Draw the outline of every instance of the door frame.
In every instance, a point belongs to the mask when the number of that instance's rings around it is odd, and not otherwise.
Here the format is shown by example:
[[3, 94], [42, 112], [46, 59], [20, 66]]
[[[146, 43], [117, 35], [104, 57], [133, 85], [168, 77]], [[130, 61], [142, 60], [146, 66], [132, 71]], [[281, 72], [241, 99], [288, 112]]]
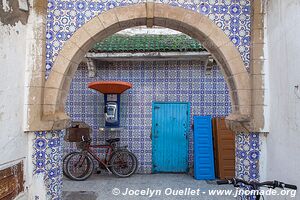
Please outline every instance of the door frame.
[[[191, 104], [190, 102], [186, 102], [168, 101], [153, 101], [152, 104], [152, 114], [151, 131], [151, 136], [150, 136], [152, 143], [151, 141], [151, 145], [152, 151], [151, 149], [152, 154], [152, 173], [156, 173], [153, 170], [154, 169], [153, 164], [153, 134], [154, 121], [155, 113], [154, 115], [155, 104], [183, 104], [187, 105], [187, 118], [188, 126], [186, 132], [187, 143], [185, 153], [186, 151], [187, 157], [187, 171], [185, 172], [188, 172], [189, 166], [189, 151], [188, 153], [189, 147], [189, 142], [191, 127], [190, 115], [191, 113]], [[165, 173], [167, 173], [166, 171]]]

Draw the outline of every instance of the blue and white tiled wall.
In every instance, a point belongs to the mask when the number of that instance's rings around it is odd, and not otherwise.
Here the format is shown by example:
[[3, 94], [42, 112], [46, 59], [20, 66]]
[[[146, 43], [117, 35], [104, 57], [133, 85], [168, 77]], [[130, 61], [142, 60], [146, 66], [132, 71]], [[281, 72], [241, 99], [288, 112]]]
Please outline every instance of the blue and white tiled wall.
[[249, 181], [250, 180], [259, 180], [259, 166], [260, 148], [259, 146], [260, 142], [259, 137], [259, 133], [238, 133], [240, 134], [236, 134], [236, 170], [235, 168], [236, 173], [236, 177]]
[[[63, 147], [62, 143], [63, 139], [63, 131], [45, 131], [41, 132], [34, 132], [33, 151], [32, 157], [33, 163], [33, 175], [43, 175], [47, 189], [46, 193], [47, 199], [52, 200], [61, 200], [62, 190], [62, 163]], [[44, 197], [35, 196], [34, 199], [43, 199]]]
[[[124, 6], [137, 3], [144, 3], [146, 0], [118, 0], [116, 1], [110, 0], [48, 0], [47, 28], [46, 33], [46, 76], [50, 73], [54, 61], [66, 40], [70, 38], [74, 32], [88, 21], [103, 12], [118, 6]], [[155, 0], [155, 2], [168, 4], [189, 9], [204, 15], [210, 19], [225, 32], [238, 49], [247, 69], [249, 69], [250, 51], [251, 7], [251, 0], [194, 0], [196, 1], [184, 0], [180, 1], [176, 0]]]
[[[120, 0], [116, 1], [106, 0], [48, 0], [48, 5], [46, 39], [46, 77], [50, 73], [55, 59], [62, 47], [65, 41], [69, 39], [76, 30], [93, 17], [107, 10], [120, 6], [145, 2], [145, 0]], [[249, 71], [250, 53], [250, 37], [251, 21], [250, 4], [251, 0], [203, 0], [193, 1], [185, 0], [181, 1], [173, 0], [157, 0], [154, 2], [164, 3], [193, 10], [208, 17], [213, 21], [224, 31], [239, 50], [244, 61], [246, 67]], [[48, 199], [60, 199], [61, 191], [61, 168], [62, 144], [54, 141], [61, 141], [62, 133], [54, 131], [55, 132], [36, 132], [33, 147], [34, 152], [33, 154], [34, 174], [44, 173], [48, 190]], [[88, 118], [92, 121], [87, 121], [96, 130], [100, 123], [101, 95], [86, 90], [86, 85], [82, 85], [72, 89], [75, 93], [71, 94], [67, 106], [67, 110], [74, 113], [72, 118]], [[254, 178], [259, 176], [258, 171], [259, 147], [258, 142], [259, 134], [237, 134], [236, 139], [237, 154], [236, 173], [237, 176], [247, 178], [247, 177]], [[132, 129], [126, 130], [126, 138], [129, 138], [123, 142], [133, 144], [129, 147], [138, 154], [140, 160], [143, 160], [140, 172], [149, 172], [149, 164], [151, 157], [151, 149], [149, 152], [149, 140], [146, 129], [149, 128], [146, 121], [142, 132], [141, 137], [136, 137], [135, 128], [136, 121], [124, 116], [124, 122], [131, 124]], [[223, 106], [225, 94], [221, 99], [221, 106], [219, 103], [213, 104], [214, 101], [219, 102], [209, 97], [196, 100], [200, 105], [193, 105], [195, 114], [203, 114], [208, 113], [225, 115], [229, 113], [229, 106], [227, 111]], [[149, 117], [147, 105], [139, 107], [134, 103], [142, 103], [149, 98], [146, 93], [137, 95], [137, 100], [132, 103], [131, 107], [138, 107], [146, 114], [138, 117]], [[210, 96], [214, 89], [212, 85], [213, 81], [209, 80], [205, 82], [190, 83], [189, 81], [185, 80], [182, 85], [199, 84], [207, 85], [206, 91]], [[86, 71], [82, 69], [78, 71], [77, 75], [81, 73], [83, 77], [77, 76], [73, 83], [87, 82]], [[156, 99], [167, 98], [164, 100], [172, 100], [177, 95], [171, 93], [174, 97], [166, 97], [163, 91], [157, 90], [158, 92]], [[189, 76], [190, 67], [193, 69], [200, 68], [200, 73], [204, 73], [202, 68], [193, 64], [185, 66], [185, 73]], [[123, 97], [124, 108], [129, 108], [129, 103], [126, 104], [126, 98], [133, 98], [134, 93], [129, 94], [129, 90]], [[103, 68], [98, 70], [110, 71], [116, 78], [120, 75], [117, 64], [115, 70], [111, 70]], [[193, 99], [193, 95], [202, 95], [203, 90], [201, 89], [199, 94], [186, 94], [182, 93], [183, 97], [178, 98], [189, 98]], [[76, 101], [71, 105], [72, 100], [71, 95], [79, 95], [82, 101]], [[93, 96], [92, 101], [87, 101], [83, 94], [85, 91], [87, 96]], [[134, 65], [141, 70], [132, 70], [142, 72], [141, 67], [152, 66], [151, 65]], [[141, 84], [136, 84], [141, 88], [145, 88], [145, 84], [140, 81]], [[164, 84], [168, 90], [172, 91], [170, 84]], [[131, 116], [136, 117], [135, 109], [133, 108]], [[219, 72], [216, 67], [213, 72], [220, 76]], [[139, 77], [145, 76], [148, 71], [144, 71]], [[95, 113], [93, 121], [89, 112]], [[168, 71], [162, 69], [165, 73], [169, 75]], [[77, 111], [80, 107], [81, 113]], [[103, 140], [97, 136], [96, 139]], [[120, 69], [126, 66], [119, 66]], [[83, 117], [84, 112], [87, 116]], [[171, 68], [176, 66], [172, 64]], [[130, 91], [134, 92], [135, 88]], [[98, 73], [100, 77], [102, 73]], [[96, 135], [95, 131], [92, 135]], [[181, 87], [179, 91], [181, 93]]]
[[[123, 144], [128, 146], [137, 156], [140, 164], [139, 173], [151, 173], [152, 161], [152, 144], [150, 138], [152, 115], [152, 101], [187, 102], [191, 102], [191, 115], [201, 115], [226, 116], [231, 112], [230, 107], [230, 99], [227, 87], [222, 74], [218, 67], [214, 65], [211, 75], [205, 75], [205, 68], [200, 61], [161, 61], [159, 62], [127, 62], [99, 63], [97, 70], [97, 76], [94, 78], [88, 78], [88, 71], [86, 67], [80, 67], [77, 71], [72, 83], [66, 106], [66, 111], [74, 121], [83, 121], [90, 125], [93, 129], [93, 142], [103, 143], [106, 138], [120, 136]], [[86, 87], [89, 82], [103, 80], [121, 80], [133, 83], [133, 87], [121, 95], [121, 125], [126, 128], [117, 135], [99, 132], [99, 127], [104, 126], [104, 99], [102, 94]], [[193, 160], [193, 154], [192, 141], [190, 138], [189, 158], [190, 164]], [[65, 143], [65, 153], [72, 150], [74, 144]]]

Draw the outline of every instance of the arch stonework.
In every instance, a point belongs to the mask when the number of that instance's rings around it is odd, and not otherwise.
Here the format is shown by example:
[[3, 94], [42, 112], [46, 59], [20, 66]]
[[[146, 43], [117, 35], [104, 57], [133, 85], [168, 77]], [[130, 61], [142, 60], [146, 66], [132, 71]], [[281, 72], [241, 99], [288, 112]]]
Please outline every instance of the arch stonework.
[[173, 29], [184, 33], [198, 40], [214, 57], [221, 67], [230, 91], [232, 109], [232, 113], [227, 118], [227, 125], [235, 131], [252, 131], [252, 115], [251, 111], [252, 87], [250, 74], [247, 72], [238, 50], [223, 31], [207, 17], [189, 10], [164, 4], [150, 3], [138, 4], [123, 7], [118, 7], [105, 12], [92, 19], [76, 31], [68, 41], [64, 45], [56, 59], [49, 77], [45, 83], [42, 108], [42, 120], [44, 125], [39, 129], [44, 130], [57, 130], [64, 129], [68, 125], [69, 119], [64, 110], [65, 102], [68, 95], [71, 82], [79, 64], [82, 60], [87, 51], [91, 48], [93, 44], [121, 30], [131, 27], [145, 25], [150, 26], [155, 25]]

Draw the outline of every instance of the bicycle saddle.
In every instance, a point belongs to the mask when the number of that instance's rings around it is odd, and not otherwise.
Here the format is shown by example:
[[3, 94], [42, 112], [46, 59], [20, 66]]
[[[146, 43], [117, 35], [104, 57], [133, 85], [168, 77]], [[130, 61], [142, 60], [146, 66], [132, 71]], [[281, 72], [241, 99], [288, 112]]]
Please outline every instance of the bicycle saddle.
[[117, 142], [121, 141], [120, 140], [120, 138], [113, 138], [109, 139], [106, 139], [106, 142], [110, 144]]

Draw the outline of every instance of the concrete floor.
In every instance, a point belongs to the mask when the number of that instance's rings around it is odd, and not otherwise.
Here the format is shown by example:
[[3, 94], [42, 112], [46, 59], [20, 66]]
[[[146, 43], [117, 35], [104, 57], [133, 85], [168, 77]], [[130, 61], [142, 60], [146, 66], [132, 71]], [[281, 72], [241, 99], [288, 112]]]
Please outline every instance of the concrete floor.
[[[232, 196], [212, 196], [208, 195], [208, 190], [213, 189], [224, 189], [235, 190], [232, 186], [228, 185], [224, 186], [220, 186], [216, 185], [215, 181], [198, 181], [186, 174], [152, 174], [146, 175], [136, 174], [128, 178], [118, 178], [112, 175], [98, 175], [96, 174], [85, 181], [78, 182], [76, 181], [71, 181], [65, 178], [63, 181], [63, 200], [68, 200], [124, 200], [160, 199], [168, 200], [175, 199], [183, 199], [187, 200], [192, 199], [198, 199], [214, 200], [216, 199], [229, 200], [236, 199]], [[199, 195], [167, 195], [171, 190], [166, 188], [171, 188], [173, 191], [178, 190], [184, 190], [189, 188], [192, 190], [200, 189]], [[141, 194], [143, 189], [145, 193], [150, 190], [156, 190], [150, 199], [150, 193], [142, 195], [124, 195], [121, 193], [125, 193], [127, 188], [130, 190], [138, 190]], [[111, 193], [116, 193], [119, 195], [114, 195]]]

